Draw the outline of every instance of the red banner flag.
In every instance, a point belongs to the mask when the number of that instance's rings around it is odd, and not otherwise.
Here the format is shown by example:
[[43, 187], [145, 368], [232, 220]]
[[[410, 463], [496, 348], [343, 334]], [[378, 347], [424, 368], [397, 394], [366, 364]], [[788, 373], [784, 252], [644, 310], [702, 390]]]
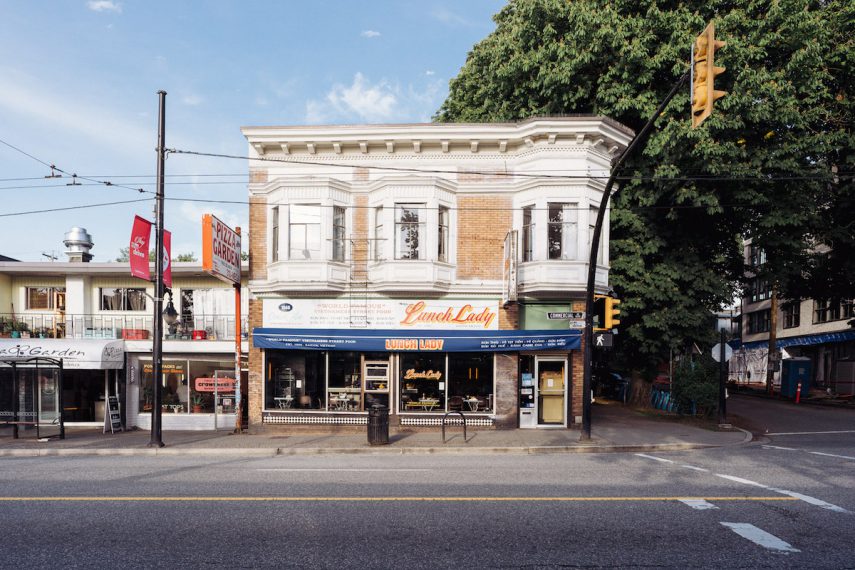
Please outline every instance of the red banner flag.
[[164, 241], [163, 277], [164, 286], [170, 288], [172, 287], [171, 263], [171, 232], [164, 230], [163, 243]]
[[149, 255], [149, 243], [152, 223], [138, 216], [135, 216], [129, 247], [129, 256], [131, 276], [150, 281]]

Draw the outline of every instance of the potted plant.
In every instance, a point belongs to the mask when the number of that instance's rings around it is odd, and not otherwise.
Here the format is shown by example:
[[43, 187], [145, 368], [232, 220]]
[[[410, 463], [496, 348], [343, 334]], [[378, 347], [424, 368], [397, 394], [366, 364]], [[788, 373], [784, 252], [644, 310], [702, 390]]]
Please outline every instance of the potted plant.
[[11, 320], [4, 317], [0, 317], [0, 337], [7, 338], [11, 337], [12, 325]]
[[192, 413], [202, 413], [202, 407], [204, 403], [204, 397], [200, 394], [194, 394], [192, 398]]

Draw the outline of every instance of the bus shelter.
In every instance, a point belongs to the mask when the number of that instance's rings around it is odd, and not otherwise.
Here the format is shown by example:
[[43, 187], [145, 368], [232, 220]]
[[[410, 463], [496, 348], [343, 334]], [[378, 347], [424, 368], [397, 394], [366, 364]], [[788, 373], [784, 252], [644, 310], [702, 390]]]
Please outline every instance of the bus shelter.
[[11, 426], [13, 438], [17, 439], [22, 431], [33, 433], [37, 439], [55, 437], [65, 439], [65, 429], [62, 415], [63, 405], [63, 359], [43, 357], [6, 357], [0, 360], [0, 425]]

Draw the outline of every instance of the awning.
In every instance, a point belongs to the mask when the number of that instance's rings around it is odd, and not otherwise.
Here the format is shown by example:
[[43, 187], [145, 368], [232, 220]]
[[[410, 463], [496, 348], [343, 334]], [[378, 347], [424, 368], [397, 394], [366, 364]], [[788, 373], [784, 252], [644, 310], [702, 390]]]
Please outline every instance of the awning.
[[11, 358], [47, 357], [51, 358], [62, 359], [64, 369], [93, 369], [97, 370], [114, 369], [121, 369], [124, 364], [124, 342], [120, 340], [98, 340], [23, 338], [8, 339], [4, 338], [0, 340], [0, 360]]
[[[805, 346], [843, 342], [850, 341], [855, 341], [855, 331], [843, 331], [839, 332], [835, 332], [784, 338], [778, 338], [775, 345], [779, 349], [791, 346]], [[745, 343], [741, 344], [741, 347], [749, 350], [761, 347], [768, 347], [768, 340]]]
[[509, 352], [554, 350], [568, 351], [580, 348], [580, 330], [491, 330], [482, 331], [462, 330], [401, 330], [397, 329], [377, 330], [300, 329], [254, 328], [253, 333], [253, 346], [257, 348], [279, 349], [384, 352]]

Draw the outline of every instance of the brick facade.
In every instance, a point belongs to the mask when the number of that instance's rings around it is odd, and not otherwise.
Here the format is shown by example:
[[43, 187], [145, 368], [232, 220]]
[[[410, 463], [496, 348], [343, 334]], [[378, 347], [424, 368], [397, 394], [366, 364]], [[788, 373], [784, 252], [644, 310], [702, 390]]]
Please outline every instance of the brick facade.
[[[255, 429], [261, 425], [264, 393], [263, 351], [252, 346], [252, 332], [254, 328], [262, 326], [262, 301], [251, 297], [248, 304], [249, 308], [248, 318], [250, 335], [250, 343], [248, 359], [249, 372], [248, 377], [248, 401], [249, 425], [251, 430]], [[249, 265], [250, 279], [267, 279], [267, 199], [259, 197], [251, 197], [249, 203]], [[252, 171], [250, 180], [264, 182], [266, 177], [262, 180], [257, 180], [260, 176], [257, 171]]]
[[512, 202], [510, 198], [492, 195], [476, 195], [474, 196], [459, 196], [458, 201], [457, 225], [458, 229], [457, 254], [457, 275], [459, 279], [485, 279], [498, 280], [502, 278], [503, 246], [506, 234], [512, 227]]

